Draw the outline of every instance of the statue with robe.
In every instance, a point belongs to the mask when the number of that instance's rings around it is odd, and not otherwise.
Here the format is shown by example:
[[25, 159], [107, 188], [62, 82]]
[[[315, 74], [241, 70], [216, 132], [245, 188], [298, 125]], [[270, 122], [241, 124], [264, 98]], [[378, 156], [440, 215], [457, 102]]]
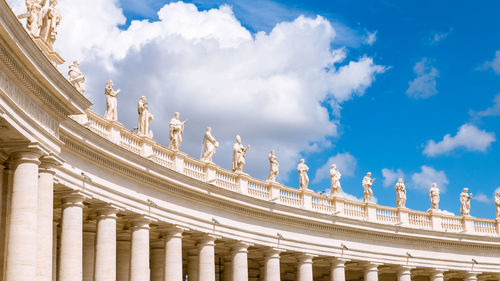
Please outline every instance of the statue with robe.
[[336, 168], [336, 164], [332, 164], [331, 166], [330, 173], [331, 191], [331, 195], [332, 197], [336, 197], [339, 196], [341, 190], [341, 186], [340, 182], [341, 174]]
[[438, 188], [436, 183], [433, 183], [431, 188], [429, 190], [429, 194], [431, 205], [431, 210], [439, 210], [440, 192]]
[[271, 151], [268, 157], [270, 166], [267, 180], [270, 181], [275, 182], [277, 177], [279, 173], [279, 164], [277, 160], [277, 158], [275, 154], [275, 150], [271, 150]]
[[211, 133], [212, 129], [211, 127], [207, 127], [204, 137], [203, 152], [202, 154], [201, 161], [206, 162], [212, 162], [212, 159], [215, 154], [215, 150], [219, 145], [219, 144], [216, 140]]
[[405, 208], [405, 204], [407, 199], [406, 194], [406, 188], [404, 183], [403, 178], [399, 178], [394, 188], [396, 192], [396, 207], [399, 208]]
[[362, 181], [362, 185], [364, 189], [364, 198], [363, 202], [365, 203], [369, 203], [372, 200], [373, 196], [373, 192], [371, 188], [372, 185], [375, 180], [375, 178], [372, 179], [371, 176], [371, 172], [368, 172]]
[[22, 16], [24, 17], [28, 17], [26, 19], [26, 27], [29, 32], [33, 37], [38, 36], [40, 32], [40, 28], [42, 21], [42, 8], [45, 4], [46, 0], [41, 1], [39, 0], [26, 0], [25, 2], [27, 10], [26, 16]]
[[496, 219], [499, 220], [500, 218], [500, 191], [497, 191], [495, 194], [494, 203], [495, 201], [496, 209]]
[[46, 43], [50, 50], [53, 50], [53, 45], [56, 39], [57, 31], [57, 27], [61, 21], [62, 17], [59, 11], [55, 7], [57, 4], [57, 0], [49, 0], [49, 6], [42, 11], [42, 17], [40, 33], [39, 37]]
[[153, 120], [154, 116], [150, 113], [148, 107], [148, 103], [145, 96], [141, 96], [141, 97], [138, 103], [138, 130], [137, 132], [139, 136], [151, 138], [153, 137], [153, 133], [149, 128], [149, 123]]
[[73, 86], [82, 94], [85, 92], [85, 87], [84, 83], [85, 79], [83, 73], [79, 70], [78, 65], [79, 67], [79, 62], [75, 60], [72, 65], [69, 66], [68, 75], [68, 79]]
[[297, 169], [299, 176], [299, 185], [300, 189], [308, 189], [309, 182], [309, 178], [307, 173], [309, 169], [309, 167], [305, 164], [305, 160], [304, 159], [300, 159], [300, 161], [297, 167]]
[[185, 120], [181, 122], [179, 118], [180, 118], [180, 114], [179, 112], [175, 112], [174, 116], [171, 120], [170, 122], [169, 137], [170, 141], [169, 146], [170, 149], [177, 151], [179, 150], [182, 143], [182, 135], [184, 130], [184, 126], [187, 121], [188, 120]]
[[461, 212], [462, 216], [469, 216], [470, 214], [470, 201], [472, 197], [472, 193], [468, 193], [468, 188], [464, 188], [462, 193], [460, 195], [461, 208]]
[[105, 90], [106, 100], [106, 110], [104, 118], [111, 121], [117, 121], [117, 95], [119, 94], [120, 90], [113, 90], [114, 85], [112, 80], [108, 80], [106, 84]]
[[242, 172], [244, 167], [246, 163], [245, 159], [246, 155], [246, 150], [247, 152], [250, 147], [250, 145], [249, 145], [245, 147], [242, 143], [241, 138], [238, 134], [236, 137], [236, 142], [233, 146], [233, 154], [232, 171], [235, 172]]

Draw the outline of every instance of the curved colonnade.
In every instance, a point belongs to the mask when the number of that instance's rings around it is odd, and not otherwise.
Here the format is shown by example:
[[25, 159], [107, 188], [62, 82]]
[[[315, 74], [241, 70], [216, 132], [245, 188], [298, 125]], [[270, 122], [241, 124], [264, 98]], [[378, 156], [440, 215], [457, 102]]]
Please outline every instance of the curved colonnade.
[[306, 190], [299, 190], [255, 179], [245, 174], [230, 172], [215, 165], [201, 162], [181, 152], [173, 151], [146, 137], [141, 137], [127, 130], [119, 123], [106, 120], [89, 109], [91, 103], [70, 84], [51, 63], [24, 29], [5, 2], [0, 0], [0, 162], [1, 173], [0, 268], [3, 280], [166, 280], [170, 281], [261, 280], [337, 281], [352, 280], [423, 280], [438, 281], [454, 279], [473, 280], [500, 280], [500, 221], [464, 216], [460, 217], [356, 202], [337, 197], [331, 198]]

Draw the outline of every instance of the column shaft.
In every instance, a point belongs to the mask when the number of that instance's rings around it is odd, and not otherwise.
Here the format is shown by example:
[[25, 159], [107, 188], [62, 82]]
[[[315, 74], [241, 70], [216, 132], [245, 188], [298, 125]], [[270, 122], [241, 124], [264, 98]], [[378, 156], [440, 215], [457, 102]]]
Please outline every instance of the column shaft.
[[131, 232], [131, 245], [130, 268], [130, 281], [148, 281], [150, 276], [149, 271], [149, 228], [150, 220], [139, 218], [131, 221], [133, 226]]
[[400, 281], [411, 281], [411, 267], [403, 266], [401, 266], [401, 267], [397, 273], [397, 280]]
[[152, 248], [151, 251], [151, 277], [150, 281], [162, 281], [166, 280], [165, 277], [164, 273], [165, 261], [164, 263], [165, 256], [165, 252], [164, 248]]
[[268, 251], [267, 251], [265, 255], [264, 274], [264, 281], [280, 281], [281, 279], [280, 268], [280, 252], [282, 251], [272, 249]]
[[82, 268], [82, 281], [93, 281], [94, 272], [95, 252], [95, 237], [96, 239], [95, 227], [92, 223], [88, 222], [83, 226], [83, 245]]
[[188, 275], [188, 281], [198, 281], [198, 268], [199, 264], [198, 255], [193, 253], [188, 253], [188, 263], [187, 267]]
[[206, 235], [199, 240], [198, 247], [199, 252], [198, 255], [199, 260], [198, 267], [198, 281], [215, 281], [215, 263], [214, 250], [216, 237], [210, 235]]
[[232, 281], [232, 262], [231, 257], [227, 257], [229, 258], [224, 258], [223, 278], [224, 281]]
[[245, 243], [238, 243], [233, 246], [232, 257], [232, 281], [248, 281], [248, 256], [247, 258], [249, 244]]
[[432, 269], [430, 275], [430, 281], [444, 281], [444, 270], [434, 269]]
[[22, 281], [36, 280], [37, 248], [37, 221], [38, 189], [38, 175], [39, 163], [38, 159], [42, 154], [38, 152], [24, 151], [15, 153], [11, 156], [13, 169], [11, 194], [7, 235], [6, 264], [5, 280], [9, 281], [13, 280]]
[[305, 254], [298, 257], [298, 268], [297, 273], [298, 281], [313, 281], [313, 270], [312, 266], [313, 264], [313, 260], [312, 262], [313, 256], [311, 255]]
[[166, 230], [165, 243], [165, 271], [164, 281], [182, 281], [183, 276], [182, 269], [183, 264], [182, 261], [182, 237], [183, 229], [179, 228], [174, 228]]
[[346, 259], [335, 258], [331, 260], [331, 269], [330, 280], [333, 281], [345, 281], [345, 265]]
[[58, 227], [59, 223], [55, 221], [53, 223], [53, 229], [52, 256], [52, 281], [57, 281], [57, 264], [58, 236]]
[[369, 263], [368, 263], [365, 268], [364, 275], [364, 280], [367, 281], [378, 281], [378, 268], [379, 264]]
[[81, 194], [73, 193], [62, 198], [63, 202], [62, 209], [61, 240], [58, 279], [66, 281], [80, 281], [83, 277], [82, 272], [83, 236], [83, 202], [84, 198]]
[[130, 256], [131, 242], [126, 240], [121, 240], [117, 241], [117, 271], [116, 280], [119, 281], [129, 281], [130, 261]]
[[116, 280], [116, 219], [117, 209], [108, 206], [97, 209], [97, 228], [95, 248], [94, 278], [94, 281], [112, 281]]

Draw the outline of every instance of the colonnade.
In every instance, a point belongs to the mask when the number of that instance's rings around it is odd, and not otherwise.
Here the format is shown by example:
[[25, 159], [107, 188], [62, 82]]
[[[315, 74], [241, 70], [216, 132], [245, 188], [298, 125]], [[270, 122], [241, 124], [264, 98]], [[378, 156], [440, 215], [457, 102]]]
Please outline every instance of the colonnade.
[[[55, 169], [59, 162], [56, 157], [46, 156], [41, 150], [34, 148], [25, 148], [11, 153], [2, 173], [8, 180], [2, 180], [2, 190], [8, 189], [8, 196], [2, 196], [2, 207], [9, 214], [1, 217], [9, 218], [4, 236], [6, 249], [4, 272], [5, 280], [37, 281], [107, 281], [111, 280], [126, 281], [243, 281], [254, 280], [277, 281], [283, 280], [314, 281], [319, 280], [346, 281], [346, 263], [354, 262], [363, 269], [364, 281], [378, 281], [380, 263], [368, 261], [354, 261], [339, 257], [319, 257], [329, 261], [329, 277], [313, 278], [314, 262], [318, 256], [308, 253], [291, 252], [284, 249], [231, 240], [213, 234], [196, 232], [181, 226], [159, 222], [146, 215], [133, 214], [115, 205], [97, 200], [81, 190], [66, 189], [54, 191], [54, 180]], [[281, 256], [285, 254], [295, 259], [295, 276], [291, 278], [283, 274]], [[260, 253], [262, 257], [258, 274], [250, 276], [249, 249]], [[390, 265], [396, 268], [397, 281], [411, 281], [411, 267], [402, 265]], [[429, 281], [444, 281], [444, 269], [429, 268]], [[464, 281], [476, 281], [478, 272], [464, 272]], [[217, 260], [216, 246], [220, 243], [229, 250]], [[60, 215], [54, 216], [54, 196], [60, 200]], [[159, 233], [160, 239], [151, 244], [152, 224], [155, 233]], [[94, 219], [89, 222], [85, 216], [85, 210], [95, 213]], [[190, 241], [188, 248], [185, 242], [186, 234]], [[216, 265], [222, 266], [223, 270], [217, 270]], [[126, 224], [126, 229], [117, 227]]]

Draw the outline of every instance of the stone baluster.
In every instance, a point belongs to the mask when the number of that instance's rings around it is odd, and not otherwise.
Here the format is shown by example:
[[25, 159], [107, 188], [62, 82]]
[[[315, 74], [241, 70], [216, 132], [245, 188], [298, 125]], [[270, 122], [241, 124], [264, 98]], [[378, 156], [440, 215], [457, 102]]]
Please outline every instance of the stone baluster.
[[281, 279], [280, 266], [280, 254], [282, 250], [275, 248], [274, 248], [267, 250], [265, 253], [264, 274], [264, 281], [280, 281]]
[[165, 251], [164, 256], [165, 254], [164, 273], [165, 271], [164, 281], [182, 281], [183, 276], [183, 272], [182, 267], [183, 267], [182, 254], [182, 233], [187, 229], [177, 226], [173, 226], [163, 230], [165, 233], [164, 245]]
[[94, 281], [101, 281], [116, 280], [116, 254], [117, 250], [116, 246], [117, 228], [116, 229], [117, 221], [117, 213], [119, 209], [118, 207], [107, 205], [101, 205], [95, 206], [97, 213], [97, 225], [95, 249], [94, 277]]
[[215, 281], [215, 255], [214, 257], [215, 251], [215, 241], [219, 237], [209, 234], [207, 234], [200, 237], [197, 245], [198, 249], [198, 281]]
[[52, 266], [53, 244], [53, 194], [54, 190], [53, 185], [53, 180], [55, 172], [55, 167], [61, 164], [60, 160], [53, 156], [48, 157], [42, 157], [39, 169], [38, 198], [37, 234], [38, 238], [37, 243], [37, 263], [36, 280], [41, 281], [51, 281], [53, 270]]
[[28, 281], [36, 280], [37, 248], [37, 220], [38, 190], [39, 158], [43, 155], [40, 149], [33, 147], [11, 153], [10, 169], [12, 170], [12, 189], [10, 201], [8, 226], [6, 235], [7, 239], [5, 274], [5, 280], [10, 281]]
[[132, 226], [131, 231], [131, 245], [130, 264], [129, 281], [148, 281], [150, 276], [149, 269], [149, 257], [150, 259], [149, 250], [149, 236], [150, 224], [152, 220], [143, 216], [138, 216], [130, 218], [130, 222]]
[[331, 259], [331, 267], [330, 280], [333, 281], [345, 281], [345, 263], [350, 260], [344, 258], [340, 258], [336, 257], [336, 258]]
[[312, 281], [313, 279], [313, 261], [314, 255], [303, 253], [305, 254], [302, 254], [297, 257], [298, 261], [297, 276], [298, 281]]
[[378, 268], [381, 264], [380, 263], [368, 262], [365, 264], [364, 275], [364, 281], [378, 281]]
[[241, 241], [231, 245], [232, 251], [231, 250], [232, 260], [232, 281], [248, 281], [248, 248], [251, 244]]
[[83, 251], [83, 201], [87, 198], [82, 192], [72, 191], [61, 196], [62, 200], [62, 215], [61, 232], [60, 261], [58, 276], [59, 280], [70, 281], [80, 281], [83, 277], [82, 273]]

